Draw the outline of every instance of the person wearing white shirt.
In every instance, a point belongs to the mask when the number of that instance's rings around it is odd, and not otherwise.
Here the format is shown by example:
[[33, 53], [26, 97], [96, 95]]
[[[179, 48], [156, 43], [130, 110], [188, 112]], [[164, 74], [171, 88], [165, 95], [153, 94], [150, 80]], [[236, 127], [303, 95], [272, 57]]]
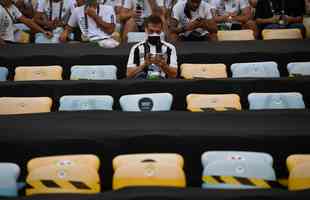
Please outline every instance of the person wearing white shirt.
[[171, 31], [170, 38], [175, 41], [179, 40], [184, 41], [200, 41], [209, 40], [213, 41], [217, 40], [217, 26], [215, 22], [212, 17], [211, 7], [208, 3], [201, 0], [188, 0], [186, 1], [181, 1], [176, 4], [173, 8], [170, 24], [170, 29]]
[[47, 37], [52, 37], [52, 33], [48, 31], [46, 31], [30, 19], [23, 16], [21, 12], [18, 9], [13, 3], [12, 0], [0, 0], [0, 43], [11, 42], [16, 42], [14, 36], [14, 32], [16, 29], [14, 24], [18, 22], [26, 24], [29, 27], [35, 32], [40, 32], [44, 33]]
[[24, 16], [29, 18], [33, 18], [35, 13], [36, 7], [35, 8], [34, 4], [37, 4], [31, 0], [14, 0], [16, 6], [21, 12]]
[[73, 28], [77, 27], [81, 30], [82, 36], [82, 41], [97, 42], [101, 46], [107, 48], [115, 48], [120, 44], [112, 38], [112, 34], [115, 30], [116, 18], [114, 10], [111, 6], [104, 5], [98, 4], [96, 0], [88, 0], [86, 4], [80, 7], [75, 8], [64, 31], [60, 37], [60, 41], [63, 42], [67, 41], [69, 35], [73, 30]]

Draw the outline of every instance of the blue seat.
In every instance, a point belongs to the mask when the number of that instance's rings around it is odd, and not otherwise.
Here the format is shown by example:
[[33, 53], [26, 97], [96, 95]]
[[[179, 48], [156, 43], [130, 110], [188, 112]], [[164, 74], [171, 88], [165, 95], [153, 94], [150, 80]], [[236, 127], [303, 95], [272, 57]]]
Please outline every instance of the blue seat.
[[150, 94], [146, 94], [126, 95], [122, 96], [119, 101], [122, 109], [124, 111], [138, 112], [143, 111], [168, 111], [170, 110], [172, 105], [173, 97], [170, 93], [154, 93]]
[[19, 196], [18, 195], [18, 185], [17, 181], [20, 174], [20, 169], [18, 165], [11, 163], [0, 163], [0, 196], [11, 197]]
[[305, 103], [304, 103], [302, 94], [296, 92], [293, 92], [289, 93], [253, 93], [249, 94], [248, 98], [250, 110], [255, 110], [274, 109], [305, 109]]
[[8, 73], [8, 69], [4, 67], [0, 67], [0, 81], [6, 81], [7, 79]]
[[288, 71], [291, 77], [292, 76], [310, 76], [310, 62], [296, 62], [292, 63], [289, 63], [287, 66]]
[[113, 65], [94, 65], [86, 66], [76, 65], [71, 68], [71, 74], [70, 79], [73, 80], [78, 80], [82, 79], [91, 80], [116, 80], [117, 78], [117, 67]]
[[273, 62], [254, 62], [252, 63], [236, 63], [231, 65], [232, 77], [235, 78], [275, 78], [280, 77], [280, 73], [279, 72], [277, 63]]
[[60, 104], [59, 111], [73, 111], [92, 110], [112, 110], [113, 108], [113, 97], [105, 95], [101, 95], [103, 96], [64, 96], [60, 98]]
[[[60, 43], [59, 38], [62, 33], [64, 30], [63, 28], [59, 27], [54, 30], [53, 30], [52, 34], [53, 32], [53, 36], [52, 38], [48, 38], [42, 33], [36, 33], [35, 36], [35, 43], [40, 44], [53, 44]], [[71, 34], [69, 34], [69, 38], [72, 39], [74, 38], [74, 36], [71, 32]]]

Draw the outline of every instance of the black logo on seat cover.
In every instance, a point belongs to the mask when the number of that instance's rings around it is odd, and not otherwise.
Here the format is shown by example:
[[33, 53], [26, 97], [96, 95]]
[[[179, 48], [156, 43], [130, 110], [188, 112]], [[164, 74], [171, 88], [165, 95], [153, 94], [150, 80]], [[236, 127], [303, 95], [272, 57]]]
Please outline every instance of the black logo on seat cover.
[[140, 98], [138, 105], [139, 105], [139, 109], [142, 111], [151, 111], [153, 107], [153, 102], [151, 98], [142, 98], [141, 100]]

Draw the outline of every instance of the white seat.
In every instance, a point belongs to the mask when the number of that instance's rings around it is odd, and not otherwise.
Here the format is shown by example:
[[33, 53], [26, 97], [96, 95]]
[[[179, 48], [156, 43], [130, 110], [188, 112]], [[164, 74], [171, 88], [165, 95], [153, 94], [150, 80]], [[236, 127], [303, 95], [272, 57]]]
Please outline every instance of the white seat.
[[236, 63], [231, 65], [232, 77], [235, 78], [275, 78], [280, 77], [280, 73], [278, 69], [278, 64], [275, 62], [254, 62], [252, 63]]
[[90, 66], [82, 65], [76, 65], [71, 68], [71, 74], [70, 79], [73, 80], [85, 79], [88, 80], [116, 80], [117, 78], [117, 67], [113, 65], [88, 65]]
[[0, 196], [5, 197], [14, 197], [18, 196], [18, 185], [17, 181], [19, 177], [20, 173], [20, 169], [19, 166], [13, 163], [0, 163]]
[[300, 30], [298, 29], [264, 29], [262, 32], [263, 40], [283, 39], [301, 39], [303, 38]]
[[221, 41], [242, 41], [255, 40], [255, 38], [252, 30], [231, 30], [227, 31], [218, 31], [218, 40]]
[[170, 93], [153, 93], [151, 94], [146, 94], [126, 95], [122, 96], [119, 101], [122, 109], [124, 111], [138, 112], [143, 111], [169, 111], [171, 108], [173, 97]]
[[0, 81], [6, 81], [7, 79], [8, 73], [8, 69], [5, 67], [1, 67], [0, 65]]
[[288, 73], [289, 71], [290, 76], [310, 76], [310, 62], [292, 62], [287, 65]]
[[105, 95], [97, 96], [91, 96], [87, 95], [89, 96], [64, 96], [60, 98], [60, 104], [59, 111], [72, 111], [91, 110], [112, 110], [113, 108], [113, 98], [114, 97]]
[[128, 39], [128, 43], [136, 43], [141, 42], [145, 39], [146, 35], [145, 32], [129, 32], [127, 35]]

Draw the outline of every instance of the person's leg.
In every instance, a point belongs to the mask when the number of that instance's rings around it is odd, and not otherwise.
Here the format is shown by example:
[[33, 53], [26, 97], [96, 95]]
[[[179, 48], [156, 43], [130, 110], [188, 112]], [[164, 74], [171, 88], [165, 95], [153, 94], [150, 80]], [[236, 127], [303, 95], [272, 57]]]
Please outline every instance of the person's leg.
[[131, 18], [129, 19], [123, 24], [123, 28], [122, 41], [123, 43], [127, 43], [128, 38], [127, 35], [130, 32], [137, 32], [138, 30], [137, 24], [136, 23], [134, 19], [135, 18]]
[[115, 40], [112, 38], [108, 38], [103, 40], [98, 41], [98, 43], [101, 47], [108, 48], [117, 48], [115, 47], [119, 46], [119, 42]]

